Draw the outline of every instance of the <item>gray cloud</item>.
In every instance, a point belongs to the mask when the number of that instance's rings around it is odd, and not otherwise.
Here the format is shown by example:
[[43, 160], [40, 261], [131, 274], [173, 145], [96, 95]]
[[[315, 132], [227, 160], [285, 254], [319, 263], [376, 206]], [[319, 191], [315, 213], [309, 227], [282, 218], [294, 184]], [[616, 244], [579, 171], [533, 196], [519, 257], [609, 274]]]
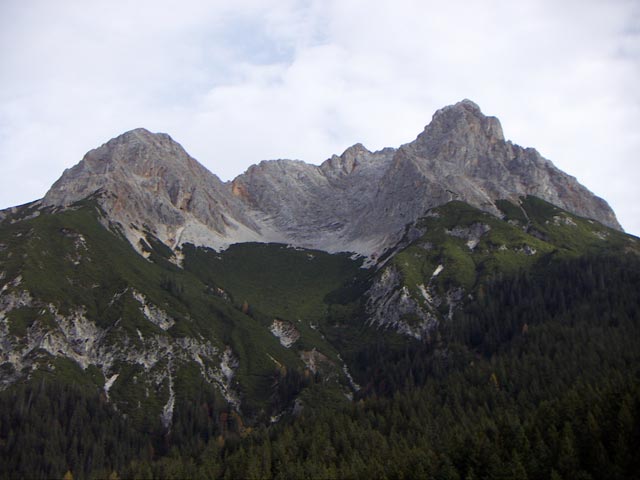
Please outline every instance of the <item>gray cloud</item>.
[[532, 146], [611, 203], [627, 231], [640, 235], [639, 168], [634, 155], [640, 150], [640, 90], [640, 25], [637, 1], [554, 1], [544, 0], [463, 2], [326, 0], [220, 1], [57, 2], [5, 0], [0, 6], [0, 166], [0, 209], [41, 197], [52, 182], [86, 152], [125, 130], [139, 126], [169, 133], [195, 157], [224, 179], [232, 178], [253, 163], [266, 158], [299, 158], [316, 163], [358, 141], [374, 149], [411, 142], [438, 108], [467, 97], [501, 120], [507, 137], [524, 146]]

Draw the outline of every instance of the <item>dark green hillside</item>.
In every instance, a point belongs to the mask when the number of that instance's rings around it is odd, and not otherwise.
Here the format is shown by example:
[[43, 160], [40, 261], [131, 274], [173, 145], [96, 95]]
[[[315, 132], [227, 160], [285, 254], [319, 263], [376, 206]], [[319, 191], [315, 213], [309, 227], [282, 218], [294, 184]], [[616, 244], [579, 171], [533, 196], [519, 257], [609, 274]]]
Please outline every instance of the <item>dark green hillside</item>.
[[326, 252], [298, 249], [279, 244], [246, 243], [233, 245], [220, 254], [210, 249], [198, 248], [189, 245], [183, 246], [185, 270], [195, 275], [212, 288], [222, 288], [229, 296], [233, 304], [240, 308], [244, 305], [250, 315], [268, 324], [275, 318], [291, 321], [302, 334], [300, 346], [309, 349], [315, 347], [335, 360], [335, 350], [323, 339], [320, 329], [330, 313], [332, 303], [341, 303], [329, 295], [366, 279], [368, 272], [360, 268], [362, 261], [355, 261], [345, 254], [330, 255]]
[[542, 272], [553, 259], [575, 257], [589, 254], [624, 253], [640, 254], [640, 240], [587, 219], [575, 216], [535, 197], [522, 198], [519, 206], [507, 200], [498, 201], [498, 205], [504, 213], [504, 218], [500, 219], [461, 202], [455, 201], [434, 209], [416, 223], [416, 228], [424, 233], [395, 255], [389, 262], [401, 271], [404, 283], [412, 292], [418, 294], [418, 286], [429, 284], [438, 265], [444, 266], [442, 272], [433, 280], [442, 292], [452, 286], [463, 286], [468, 292], [472, 292], [488, 279], [498, 274], [513, 274], [524, 269]]
[[214, 475], [227, 478], [344, 478], [551, 479], [635, 479], [640, 465], [640, 324], [640, 261], [636, 258], [604, 257], [560, 259], [550, 267], [545, 278], [521, 273], [494, 279], [486, 285], [486, 299], [471, 302], [450, 325], [442, 325], [437, 342], [428, 345], [407, 340], [402, 348], [382, 337], [374, 345], [361, 345], [360, 367], [367, 370], [369, 382], [352, 405], [329, 407], [321, 402], [305, 408], [300, 417], [268, 429], [259, 430], [236, 446], [206, 448], [195, 465], [185, 458], [163, 460], [150, 467], [158, 477], [169, 464], [179, 479], [180, 475]]
[[[135, 252], [117, 230], [106, 228], [101, 211], [91, 199], [62, 211], [40, 211], [33, 204], [16, 209], [0, 222], [0, 330], [3, 362], [0, 367], [0, 478], [61, 478], [68, 470], [76, 478], [275, 478], [314, 478], [563, 479], [635, 478], [640, 467], [640, 241], [529, 196], [516, 203], [501, 200], [502, 220], [457, 201], [435, 208], [407, 230], [407, 236], [378, 268], [366, 269], [351, 257], [272, 244], [238, 244], [222, 252], [186, 245], [176, 253], [147, 232], [141, 242], [147, 259]], [[432, 332], [422, 340], [398, 333], [393, 324], [370, 325], [373, 307], [367, 293], [390, 269], [397, 273], [379, 302], [412, 301], [438, 318]], [[76, 330], [105, 346], [99, 355], [128, 351], [104, 374], [102, 360], [87, 355], [74, 329], [65, 327], [71, 345], [51, 354], [42, 348], [27, 351], [29, 343], [48, 336], [59, 338], [63, 323], [83, 316], [96, 324], [98, 333], [79, 321]], [[290, 330], [295, 339], [286, 349], [270, 330], [276, 325]], [[9, 361], [8, 348], [25, 353], [19, 370]], [[151, 368], [145, 368], [145, 358], [171, 346]], [[240, 407], [227, 403], [225, 389], [238, 393]], [[454, 305], [435, 302], [458, 290]], [[229, 368], [234, 377], [223, 385], [219, 377]], [[221, 366], [225, 351], [233, 352], [232, 360]], [[163, 425], [160, 415], [168, 411], [171, 422]], [[179, 345], [195, 346], [194, 356]], [[346, 371], [361, 388], [353, 388]]]
[[[472, 289], [479, 280], [498, 272], [514, 272], [521, 268], [529, 268], [541, 258], [554, 250], [554, 246], [530, 235], [524, 230], [461, 202], [451, 202], [433, 210], [416, 225], [426, 232], [390, 261], [401, 270], [408, 286], [413, 289], [419, 284], [429, 280], [438, 265], [443, 265], [444, 269], [436, 281], [443, 287], [460, 284], [468, 290]], [[466, 243], [475, 239], [478, 243], [472, 248]], [[469, 231], [477, 228], [477, 233]], [[535, 251], [533, 255], [527, 253]]]
[[[148, 234], [145, 248], [151, 255], [145, 260], [115, 231], [108, 231], [99, 220], [100, 212], [91, 200], [66, 211], [40, 214], [32, 218], [27, 210], [17, 211], [16, 216], [28, 217], [18, 221], [16, 217], [6, 218], [0, 229], [0, 258], [5, 294], [25, 289], [42, 305], [53, 305], [61, 315], [81, 309], [89, 319], [105, 330], [109, 342], [120, 345], [124, 340], [138, 346], [140, 334], [145, 338], [155, 335], [183, 338], [206, 339], [222, 351], [228, 344], [238, 358], [237, 380], [245, 411], [249, 415], [266, 414], [269, 404], [281, 405], [276, 386], [282, 369], [301, 375], [305, 368], [297, 351], [316, 349], [335, 360], [335, 352], [313, 327], [326, 315], [327, 306], [323, 302], [324, 296], [360, 272], [358, 264], [342, 256], [334, 257], [322, 252], [302, 252], [276, 245], [250, 245], [231, 248], [228, 256], [211, 255], [212, 262], [219, 262], [223, 268], [207, 270], [190, 267], [195, 263], [206, 267], [205, 252], [186, 249], [185, 270], [172, 263], [172, 253], [160, 242]], [[111, 399], [126, 411], [139, 410], [134, 416], [141, 422], [157, 423], [161, 407], [167, 400], [168, 391], [166, 385], [149, 397], [143, 386], [136, 387], [134, 378], [144, 373], [134, 365], [121, 365], [122, 373], [111, 389]], [[39, 307], [22, 307], [9, 312], [7, 320], [10, 334], [20, 337], [37, 321], [45, 328], [55, 328], [53, 316]], [[76, 367], [51, 369], [47, 367], [61, 362], [40, 351], [39, 368], [72, 383], [83, 377], [100, 389], [106, 380], [99, 371], [90, 374]], [[267, 328], [275, 317], [292, 320], [300, 331], [301, 339], [293, 349], [284, 349]], [[132, 292], [140, 292], [147, 300], [175, 320], [175, 324], [165, 332], [145, 318]], [[202, 381], [196, 371], [185, 366], [183, 373], [194, 378], [184, 381], [177, 395], [187, 397], [199, 389]], [[229, 295], [216, 291], [218, 285], [229, 290]], [[260, 293], [260, 285], [266, 288], [265, 294]], [[249, 260], [243, 268], [242, 258]], [[242, 308], [246, 299], [249, 308]]]
[[632, 237], [621, 232], [604, 226], [594, 221], [580, 217], [564, 211], [536, 197], [528, 196], [522, 200], [522, 208], [527, 214], [529, 222], [525, 227], [529, 233], [556, 246], [563, 252], [581, 253], [601, 253], [605, 251], [619, 252], [623, 250], [630, 250], [638, 253], [640, 249], [640, 243], [637, 238]]
[[216, 253], [211, 250], [189, 246], [184, 247], [185, 258], [184, 268], [209, 282], [233, 293], [234, 300], [240, 302], [247, 301], [265, 314], [290, 318], [303, 318], [317, 322], [326, 316], [326, 305], [323, 300], [327, 294], [341, 287], [347, 282], [362, 277], [361, 262], [352, 261], [347, 254], [330, 255], [325, 252], [300, 249], [278, 244], [245, 243], [233, 245], [222, 253]]

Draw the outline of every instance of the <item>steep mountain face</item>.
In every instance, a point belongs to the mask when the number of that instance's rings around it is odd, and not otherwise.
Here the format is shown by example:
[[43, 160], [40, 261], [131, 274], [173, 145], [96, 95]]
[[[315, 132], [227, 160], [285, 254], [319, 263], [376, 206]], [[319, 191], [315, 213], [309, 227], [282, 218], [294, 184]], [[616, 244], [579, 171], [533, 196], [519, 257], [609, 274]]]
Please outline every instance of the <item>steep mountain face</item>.
[[0, 225], [0, 390], [28, 379], [55, 378], [61, 381], [85, 381], [131, 418], [136, 426], [148, 424], [170, 427], [175, 404], [206, 389], [212, 404], [223, 405], [250, 418], [282, 413], [289, 405], [281, 399], [297, 386], [281, 386], [282, 371], [298, 372], [310, 368], [322, 375], [340, 392], [350, 390], [344, 362], [316, 328], [328, 311], [323, 297], [360, 273], [359, 264], [345, 255], [332, 255], [317, 251], [300, 251], [283, 245], [246, 243], [233, 246], [221, 254], [189, 244], [183, 248], [183, 269], [176, 266], [173, 251], [148, 233], [146, 258], [136, 253], [118, 231], [109, 230], [95, 196], [56, 213], [36, 203], [13, 210]]
[[[402, 147], [388, 176], [396, 183], [390, 188], [390, 192], [405, 191], [410, 185], [407, 180], [411, 179], [416, 182], [411, 190], [415, 195], [412, 208], [420, 214], [424, 212], [424, 206], [432, 207], [442, 203], [442, 197], [460, 200], [492, 213], [499, 214], [494, 201], [501, 199], [517, 200], [520, 196], [533, 195], [580, 216], [594, 219], [612, 228], [621, 229], [612, 210], [604, 200], [595, 196], [572, 177], [559, 170], [549, 161], [543, 158], [535, 149], [523, 148], [505, 140], [498, 118], [484, 116], [477, 105], [467, 99], [453, 106], [446, 107], [436, 112], [431, 122], [414, 142]], [[434, 196], [428, 192], [439, 192]]]
[[427, 210], [452, 200], [460, 200], [496, 215], [501, 215], [495, 201], [503, 199], [517, 200], [520, 196], [534, 195], [578, 215], [594, 219], [613, 228], [620, 229], [614, 213], [605, 201], [595, 196], [572, 177], [560, 171], [533, 149], [525, 149], [504, 140], [499, 120], [484, 115], [473, 102], [466, 100], [438, 111], [416, 140], [399, 148], [371, 152], [358, 143], [339, 156], [335, 155], [319, 166], [288, 160], [264, 161], [250, 168], [230, 183], [225, 184], [199, 164], [167, 135], [150, 133], [142, 129], [126, 133], [91, 152], [77, 165], [64, 173], [43, 199], [45, 205], [66, 206], [99, 190], [105, 195], [102, 204], [110, 220], [119, 223], [135, 247], [146, 230], [174, 249], [185, 243], [221, 248], [243, 241], [279, 242], [331, 252], [349, 251], [374, 258], [399, 241], [406, 226], [424, 215]]
[[219, 248], [240, 241], [249, 241], [261, 238], [258, 227], [244, 211], [244, 206], [230, 194], [227, 186], [184, 151], [182, 147], [165, 134], [153, 134], [143, 129], [137, 129], [126, 133], [89, 152], [80, 163], [65, 172], [44, 197], [43, 206], [67, 206], [98, 192], [101, 197], [100, 202], [110, 222], [118, 223], [132, 244], [140, 250], [139, 240], [144, 237], [146, 231], [154, 235], [173, 248], [187, 242]]
[[250, 168], [232, 182], [233, 192], [249, 204], [261, 222], [282, 233], [289, 243], [307, 248], [315, 248], [331, 252], [351, 251], [368, 255], [387, 243], [387, 237], [396, 233], [397, 225], [391, 225], [382, 218], [376, 218], [377, 230], [369, 217], [376, 204], [376, 187], [384, 182], [384, 178], [396, 150], [388, 149], [373, 153], [358, 144], [349, 148], [340, 156], [335, 155], [319, 166], [310, 165], [299, 161], [280, 160], [263, 162]]
[[478, 294], [492, 278], [502, 275], [514, 275], [519, 271], [544, 271], [550, 259], [569, 258], [584, 255], [602, 255], [613, 250], [636, 255], [640, 254], [640, 242], [634, 238], [596, 222], [570, 213], [533, 196], [526, 196], [514, 202], [506, 200], [497, 201], [498, 216], [479, 210], [462, 201], [453, 201], [430, 210], [408, 229], [399, 247], [384, 265], [380, 266], [366, 295], [367, 322], [374, 326], [402, 333], [420, 340], [428, 340], [439, 324], [447, 324], [471, 296]]
[[517, 200], [520, 196], [534, 195], [578, 215], [597, 220], [613, 228], [620, 229], [614, 213], [605, 201], [595, 196], [573, 178], [559, 170], [534, 149], [525, 149], [505, 140], [498, 119], [483, 115], [478, 106], [468, 99], [438, 111], [416, 140], [397, 149], [388, 148], [374, 154], [358, 144], [350, 148], [339, 157], [334, 156], [319, 167], [288, 161], [262, 162], [234, 180], [234, 193], [249, 202], [254, 209], [265, 214], [264, 220], [277, 230], [283, 231], [291, 243], [331, 251], [354, 251], [365, 255], [380, 254], [399, 240], [406, 225], [415, 221], [429, 209], [452, 200], [460, 200], [496, 215], [501, 215], [494, 202], [501, 199]]

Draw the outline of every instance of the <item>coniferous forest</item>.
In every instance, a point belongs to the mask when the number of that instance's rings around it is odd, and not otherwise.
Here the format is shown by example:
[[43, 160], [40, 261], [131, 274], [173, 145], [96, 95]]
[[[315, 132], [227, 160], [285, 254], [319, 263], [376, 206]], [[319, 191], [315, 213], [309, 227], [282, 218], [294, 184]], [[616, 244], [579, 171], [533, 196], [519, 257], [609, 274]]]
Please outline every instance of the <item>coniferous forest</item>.
[[[381, 331], [377, 341], [352, 344], [343, 354], [361, 388], [352, 400], [330, 394], [320, 376], [279, 373], [278, 396], [283, 406], [303, 389], [312, 401], [276, 421], [244, 425], [241, 417], [219, 400], [211, 389], [201, 388], [199, 396], [178, 398], [172, 425], [168, 431], [153, 425], [135, 425], [113, 407], [101, 390], [52, 381], [46, 377], [11, 387], [0, 394], [0, 478], [147, 478], [419, 478], [452, 479], [638, 479], [640, 463], [640, 262], [633, 256], [614, 255], [551, 261], [542, 273], [529, 270], [495, 276], [479, 287], [476, 294], [426, 341], [409, 341]], [[338, 332], [331, 341], [340, 342]]]

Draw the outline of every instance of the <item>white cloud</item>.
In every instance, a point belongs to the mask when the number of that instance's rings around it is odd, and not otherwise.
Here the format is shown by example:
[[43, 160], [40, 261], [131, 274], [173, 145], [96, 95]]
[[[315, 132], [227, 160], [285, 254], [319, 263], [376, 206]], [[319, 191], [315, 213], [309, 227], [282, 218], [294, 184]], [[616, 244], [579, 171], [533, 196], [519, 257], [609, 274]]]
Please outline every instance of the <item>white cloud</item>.
[[637, 152], [640, 146], [637, 129], [640, 119], [640, 17], [636, 1], [521, 1], [443, 2], [408, 0], [380, 1], [342, 0], [204, 1], [26, 2], [7, 0], [0, 5], [0, 167], [0, 208], [39, 198], [64, 169], [79, 161], [85, 152], [125, 130], [139, 126], [169, 133], [195, 157], [226, 180], [263, 158], [299, 158], [316, 163], [358, 141], [375, 150], [413, 140], [436, 109], [466, 97], [475, 100], [486, 113], [500, 117], [507, 137], [525, 146], [532, 146], [612, 203], [626, 229], [640, 235]]

